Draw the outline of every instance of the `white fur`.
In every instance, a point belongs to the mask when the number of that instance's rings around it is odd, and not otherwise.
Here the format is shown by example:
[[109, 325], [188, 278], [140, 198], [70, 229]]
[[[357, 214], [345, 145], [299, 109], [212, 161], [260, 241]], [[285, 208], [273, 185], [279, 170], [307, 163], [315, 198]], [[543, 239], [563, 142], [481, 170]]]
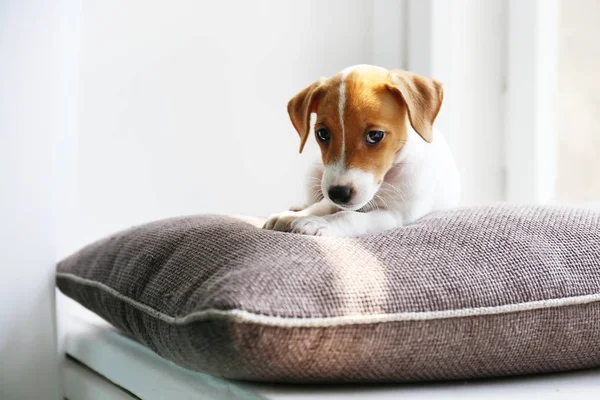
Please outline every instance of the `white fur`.
[[[427, 143], [409, 126], [407, 142], [397, 157], [392, 167], [385, 176], [382, 185], [376, 185], [371, 177], [369, 184], [377, 187], [372, 202], [363, 207], [360, 212], [343, 210], [326, 198], [299, 212], [286, 212], [269, 218], [266, 228], [280, 230], [310, 235], [342, 237], [377, 232], [409, 224], [430, 212], [456, 206], [459, 202], [460, 190], [459, 174], [448, 145], [442, 133], [434, 129], [434, 138], [432, 143]], [[367, 177], [372, 174], [356, 170], [351, 170], [339, 175], [341, 184], [345, 183], [344, 179], [354, 180], [353, 187], [364, 187], [360, 182], [368, 181]], [[326, 187], [325, 179], [329, 179], [326, 167], [321, 186]]]
[[370, 66], [364, 65], [355, 65], [347, 68], [340, 72], [341, 80], [339, 92], [339, 96], [338, 111], [342, 134], [342, 144], [339, 158], [334, 162], [327, 165], [322, 176], [321, 188], [324, 197], [328, 198], [327, 192], [330, 187], [337, 186], [350, 186], [354, 188], [355, 194], [351, 203], [343, 206], [337, 206], [344, 210], [357, 210], [363, 207], [373, 198], [380, 185], [375, 184], [373, 174], [359, 169], [346, 169], [345, 164], [345, 130], [344, 115], [346, 99], [346, 81], [349, 75], [355, 70], [362, 67], [372, 68]]
[[350, 203], [337, 206], [343, 210], [358, 210], [365, 206], [374, 196], [377, 192], [379, 188], [372, 173], [355, 168], [347, 169], [339, 162], [335, 162], [327, 165], [322, 176], [321, 185], [321, 189], [324, 197], [328, 199], [327, 193], [329, 188], [335, 186], [351, 186], [355, 191]]
[[338, 111], [342, 134], [342, 142], [340, 158], [339, 162], [343, 164], [345, 157], [345, 130], [344, 115], [346, 100], [346, 81], [349, 75], [355, 70], [361, 68], [384, 68], [372, 66], [364, 64], [360, 64], [352, 66], [346, 68], [340, 72], [341, 80], [339, 92]]
[[460, 199], [460, 180], [458, 171], [449, 147], [443, 135], [438, 131], [434, 129], [432, 143], [426, 143], [409, 125], [407, 142], [396, 159], [393, 166], [386, 175], [380, 191], [383, 201], [388, 203], [387, 207], [400, 217], [402, 224], [408, 224], [433, 211], [457, 206]]
[[340, 157], [338, 163], [342, 165], [344, 164], [345, 156], [345, 135], [344, 114], [346, 95], [346, 79], [351, 70], [343, 70], [342, 73], [339, 94], [338, 110], [340, 123], [341, 127], [342, 137], [342, 143]]
[[340, 158], [338, 161], [339, 163], [343, 164], [345, 159], [345, 130], [344, 115], [346, 99], [346, 81], [349, 75], [355, 70], [361, 68], [384, 68], [363, 64], [351, 66], [346, 68], [340, 72], [341, 80], [339, 92], [338, 110], [342, 134], [342, 142]]

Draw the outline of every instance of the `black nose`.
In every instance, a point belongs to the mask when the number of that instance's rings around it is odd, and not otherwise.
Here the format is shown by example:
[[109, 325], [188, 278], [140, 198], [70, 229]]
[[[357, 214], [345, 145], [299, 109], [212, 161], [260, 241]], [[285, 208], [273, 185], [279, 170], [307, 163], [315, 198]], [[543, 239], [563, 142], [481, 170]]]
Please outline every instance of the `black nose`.
[[351, 187], [347, 186], [332, 186], [328, 191], [328, 195], [330, 199], [336, 203], [340, 204], [344, 204], [349, 202], [352, 196], [353, 191]]

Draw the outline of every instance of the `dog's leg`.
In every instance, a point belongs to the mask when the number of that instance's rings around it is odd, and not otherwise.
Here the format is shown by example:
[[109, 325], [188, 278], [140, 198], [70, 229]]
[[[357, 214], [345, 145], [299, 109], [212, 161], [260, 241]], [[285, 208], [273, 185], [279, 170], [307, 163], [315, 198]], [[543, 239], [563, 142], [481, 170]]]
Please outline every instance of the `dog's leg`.
[[293, 212], [297, 212], [302, 211], [309, 207], [311, 205], [306, 203], [304, 204], [297, 204], [290, 206], [289, 211]]
[[402, 217], [397, 213], [390, 211], [384, 210], [382, 211], [373, 211], [364, 213], [352, 211], [342, 211], [334, 214], [322, 216], [308, 216], [297, 219], [291, 223], [291, 232], [310, 235], [340, 237], [357, 235], [377, 232], [397, 227], [402, 225]]
[[330, 202], [326, 200], [322, 200], [309, 206], [300, 211], [288, 211], [269, 217], [263, 228], [266, 229], [289, 232], [291, 229], [291, 224], [299, 218], [310, 216], [323, 216], [334, 213], [339, 210], [339, 209]]

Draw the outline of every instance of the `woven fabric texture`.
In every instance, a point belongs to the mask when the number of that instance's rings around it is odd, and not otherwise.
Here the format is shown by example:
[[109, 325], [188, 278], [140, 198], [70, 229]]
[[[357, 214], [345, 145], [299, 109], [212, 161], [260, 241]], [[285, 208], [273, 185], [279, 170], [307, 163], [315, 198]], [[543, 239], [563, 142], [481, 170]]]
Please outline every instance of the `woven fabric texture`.
[[600, 212], [580, 208], [499, 205], [436, 212], [404, 228], [353, 238], [312, 237], [264, 230], [242, 218], [209, 215], [177, 218], [155, 222], [120, 232], [90, 245], [59, 263], [56, 283], [62, 291], [164, 357], [187, 368], [228, 378], [261, 381], [306, 383], [327, 382], [378, 382], [456, 379], [558, 371], [600, 366]]

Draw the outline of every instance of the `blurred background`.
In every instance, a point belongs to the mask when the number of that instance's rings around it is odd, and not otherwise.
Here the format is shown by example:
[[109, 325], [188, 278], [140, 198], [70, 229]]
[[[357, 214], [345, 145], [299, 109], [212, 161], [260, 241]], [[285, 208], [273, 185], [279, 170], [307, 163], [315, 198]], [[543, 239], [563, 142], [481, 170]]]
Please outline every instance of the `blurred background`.
[[600, 70], [600, 28], [594, 15], [600, 15], [600, 0], [577, 0], [573, 1], [561, 0], [560, 5], [559, 46], [558, 129], [558, 150], [556, 199], [568, 201], [591, 201], [600, 200], [600, 116], [598, 112], [600, 105], [600, 79], [597, 75]]
[[[304, 154], [298, 155], [298, 137], [286, 114], [287, 100], [320, 76], [330, 76], [350, 65], [364, 63], [411, 70], [441, 80], [445, 85], [445, 102], [436, 125], [447, 135], [463, 178], [463, 205], [472, 205], [503, 201], [547, 203], [600, 200], [600, 119], [597, 109], [600, 105], [599, 0], [278, 0], [264, 1], [52, 0], [0, 1], [0, 278], [4, 287], [0, 296], [0, 378], [0, 398], [6, 389], [29, 391], [52, 388], [56, 355], [53, 270], [55, 261], [105, 234], [154, 219], [200, 213], [272, 214], [302, 200], [305, 168], [319, 155], [317, 145], [310, 139]], [[40, 378], [36, 386], [23, 387], [24, 370]], [[36, 354], [38, 363], [29, 362], [29, 355]]]

